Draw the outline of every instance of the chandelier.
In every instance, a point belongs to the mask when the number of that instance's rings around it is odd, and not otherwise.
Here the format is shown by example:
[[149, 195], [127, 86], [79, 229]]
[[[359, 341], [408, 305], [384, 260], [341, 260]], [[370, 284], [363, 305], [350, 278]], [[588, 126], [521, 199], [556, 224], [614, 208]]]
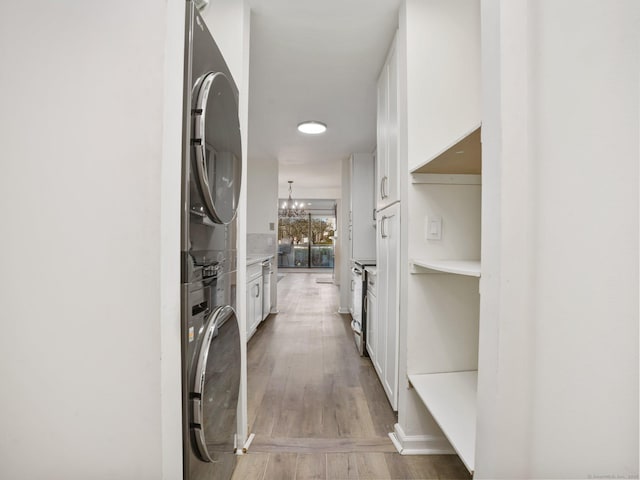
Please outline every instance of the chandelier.
[[279, 217], [298, 217], [306, 214], [306, 212], [303, 207], [304, 207], [304, 203], [295, 201], [292, 198], [292, 185], [293, 181], [288, 181], [289, 185], [289, 195], [287, 201], [283, 202], [282, 206], [279, 210]]

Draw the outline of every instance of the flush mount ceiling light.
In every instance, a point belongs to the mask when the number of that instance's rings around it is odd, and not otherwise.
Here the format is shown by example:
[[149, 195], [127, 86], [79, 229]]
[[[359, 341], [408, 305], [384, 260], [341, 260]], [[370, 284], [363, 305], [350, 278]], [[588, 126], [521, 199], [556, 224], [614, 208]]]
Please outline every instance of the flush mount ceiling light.
[[301, 123], [297, 127], [298, 131], [307, 134], [319, 134], [324, 133], [327, 129], [326, 124], [316, 121], [306, 121]]

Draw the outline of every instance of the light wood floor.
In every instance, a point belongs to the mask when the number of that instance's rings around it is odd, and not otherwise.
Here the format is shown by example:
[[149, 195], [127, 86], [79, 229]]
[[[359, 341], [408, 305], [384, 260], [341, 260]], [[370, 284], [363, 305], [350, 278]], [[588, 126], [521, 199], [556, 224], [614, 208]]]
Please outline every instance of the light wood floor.
[[249, 342], [248, 351], [249, 430], [256, 435], [247, 455], [240, 457], [232, 480], [296, 480], [319, 479], [327, 480], [402, 479], [470, 479], [469, 474], [456, 455], [402, 456], [397, 453], [388, 436], [397, 421], [369, 359], [358, 356], [350, 329], [350, 316], [337, 314], [339, 293], [336, 285], [316, 282], [316, 278], [324, 278], [326, 273], [308, 273], [288, 273], [278, 283], [278, 314], [269, 316]]

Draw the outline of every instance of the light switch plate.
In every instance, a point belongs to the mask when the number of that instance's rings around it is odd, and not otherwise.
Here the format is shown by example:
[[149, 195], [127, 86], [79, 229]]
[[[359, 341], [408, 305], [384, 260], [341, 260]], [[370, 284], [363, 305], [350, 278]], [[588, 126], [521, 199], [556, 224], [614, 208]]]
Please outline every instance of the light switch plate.
[[438, 216], [430, 216], [425, 219], [425, 236], [426, 240], [442, 240], [442, 217]]

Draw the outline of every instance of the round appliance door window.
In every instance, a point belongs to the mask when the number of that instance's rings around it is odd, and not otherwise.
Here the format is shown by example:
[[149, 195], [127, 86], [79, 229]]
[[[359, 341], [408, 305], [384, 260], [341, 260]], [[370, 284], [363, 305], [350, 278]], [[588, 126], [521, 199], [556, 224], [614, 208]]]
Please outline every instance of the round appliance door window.
[[198, 191], [202, 201], [202, 209], [215, 223], [228, 224], [235, 218], [240, 193], [242, 165], [241, 140], [238, 112], [238, 105], [234, 87], [228, 78], [222, 72], [210, 72], [201, 78], [196, 85], [197, 92], [193, 113], [193, 168]]
[[214, 462], [224, 471], [226, 466], [233, 470], [235, 458], [237, 423], [237, 411], [240, 383], [241, 366], [240, 343], [240, 335], [237, 318], [234, 310], [231, 306], [217, 307], [205, 324], [205, 333], [202, 339], [197, 358], [197, 364], [190, 394], [192, 438], [195, 444], [196, 453], [204, 462]]

